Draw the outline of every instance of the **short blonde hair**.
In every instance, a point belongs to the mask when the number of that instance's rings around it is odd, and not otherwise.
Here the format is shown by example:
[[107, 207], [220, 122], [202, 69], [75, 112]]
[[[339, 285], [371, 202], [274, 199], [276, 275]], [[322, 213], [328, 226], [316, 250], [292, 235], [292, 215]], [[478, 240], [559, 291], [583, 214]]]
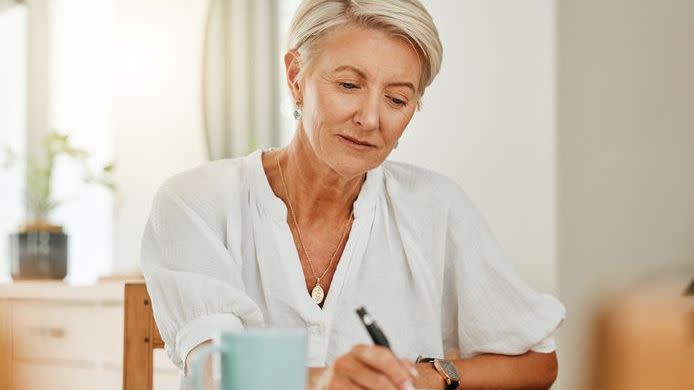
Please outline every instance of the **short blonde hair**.
[[418, 0], [304, 0], [297, 9], [288, 31], [288, 50], [298, 50], [302, 67], [308, 68], [318, 41], [329, 32], [341, 26], [352, 24], [382, 30], [405, 39], [414, 47], [422, 62], [422, 73], [418, 90], [420, 98], [439, 72], [442, 60], [443, 50], [436, 27], [430, 14]]

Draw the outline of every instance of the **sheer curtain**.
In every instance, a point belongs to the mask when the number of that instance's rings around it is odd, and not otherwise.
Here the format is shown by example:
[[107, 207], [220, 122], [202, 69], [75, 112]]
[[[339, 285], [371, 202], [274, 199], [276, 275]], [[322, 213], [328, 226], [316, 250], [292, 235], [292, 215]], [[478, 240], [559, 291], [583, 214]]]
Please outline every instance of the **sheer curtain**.
[[294, 102], [286, 84], [286, 75], [282, 56], [287, 49], [286, 45], [287, 39], [287, 32], [293, 16], [302, 0], [279, 0], [278, 9], [278, 24], [279, 28], [278, 32], [279, 42], [280, 58], [277, 69], [278, 73], [280, 102], [280, 133], [279, 138], [280, 144], [285, 144], [289, 142], [294, 132], [295, 121], [293, 118]]
[[276, 145], [279, 141], [280, 128], [279, 115], [279, 81], [277, 67], [280, 62], [277, 5], [285, 1], [269, 0], [210, 0], [204, 51], [203, 101], [204, 125], [209, 159], [215, 159], [240, 156], [258, 148]]

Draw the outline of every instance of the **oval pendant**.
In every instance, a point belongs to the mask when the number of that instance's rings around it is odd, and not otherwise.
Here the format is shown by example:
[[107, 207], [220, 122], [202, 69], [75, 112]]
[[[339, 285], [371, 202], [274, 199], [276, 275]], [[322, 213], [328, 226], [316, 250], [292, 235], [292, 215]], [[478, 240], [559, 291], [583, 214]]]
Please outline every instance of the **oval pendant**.
[[324, 298], [324, 292], [321, 286], [320, 285], [316, 285], [312, 290], [311, 295], [312, 298], [316, 304], [321, 304]]

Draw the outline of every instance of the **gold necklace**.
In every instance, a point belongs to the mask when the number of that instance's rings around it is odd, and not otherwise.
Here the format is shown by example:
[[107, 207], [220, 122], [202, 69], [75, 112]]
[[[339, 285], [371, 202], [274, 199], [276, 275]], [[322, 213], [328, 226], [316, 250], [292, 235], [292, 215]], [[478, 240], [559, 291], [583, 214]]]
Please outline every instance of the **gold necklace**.
[[353, 218], [353, 212], [351, 212], [346, 224], [340, 237], [340, 239], [331, 257], [328, 266], [319, 278], [316, 273], [311, 259], [303, 243], [301, 232], [298, 224], [296, 218], [287, 188], [281, 165], [279, 161], [278, 155], [276, 155], [276, 160], [278, 168], [279, 169], [284, 191], [286, 196], [293, 222], [297, 231], [297, 233], [300, 245], [309, 263], [310, 268], [315, 279], [316, 279], [316, 283], [311, 292], [311, 297], [316, 304], [320, 305], [325, 297], [324, 291], [320, 284], [321, 279], [325, 276], [332, 265], [334, 259], [341, 246], [347, 231], [349, 225]]

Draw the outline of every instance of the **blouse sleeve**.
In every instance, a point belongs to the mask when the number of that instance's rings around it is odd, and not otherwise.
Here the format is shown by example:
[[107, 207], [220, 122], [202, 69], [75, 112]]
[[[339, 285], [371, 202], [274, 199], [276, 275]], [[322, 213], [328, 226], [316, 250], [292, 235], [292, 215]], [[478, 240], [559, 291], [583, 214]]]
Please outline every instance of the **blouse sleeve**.
[[222, 232], [216, 232], [176, 191], [165, 184], [157, 193], [143, 237], [141, 253], [141, 266], [152, 302], [154, 315], [168, 355], [177, 367], [182, 368], [188, 353], [200, 343], [213, 338], [222, 330], [241, 330], [246, 326], [256, 326], [262, 323], [262, 315], [259, 308], [245, 293], [239, 262], [231, 256], [224, 244]]
[[529, 351], [550, 352], [555, 349], [553, 334], [565, 317], [565, 308], [555, 297], [533, 291], [521, 278], [513, 265], [509, 262], [481, 214], [463, 191], [456, 187], [457, 195], [450, 208], [446, 255], [450, 285], [446, 288], [456, 299], [457, 307], [451, 309], [458, 314], [452, 318], [457, 324], [458, 350], [462, 358], [484, 353], [518, 355]]

